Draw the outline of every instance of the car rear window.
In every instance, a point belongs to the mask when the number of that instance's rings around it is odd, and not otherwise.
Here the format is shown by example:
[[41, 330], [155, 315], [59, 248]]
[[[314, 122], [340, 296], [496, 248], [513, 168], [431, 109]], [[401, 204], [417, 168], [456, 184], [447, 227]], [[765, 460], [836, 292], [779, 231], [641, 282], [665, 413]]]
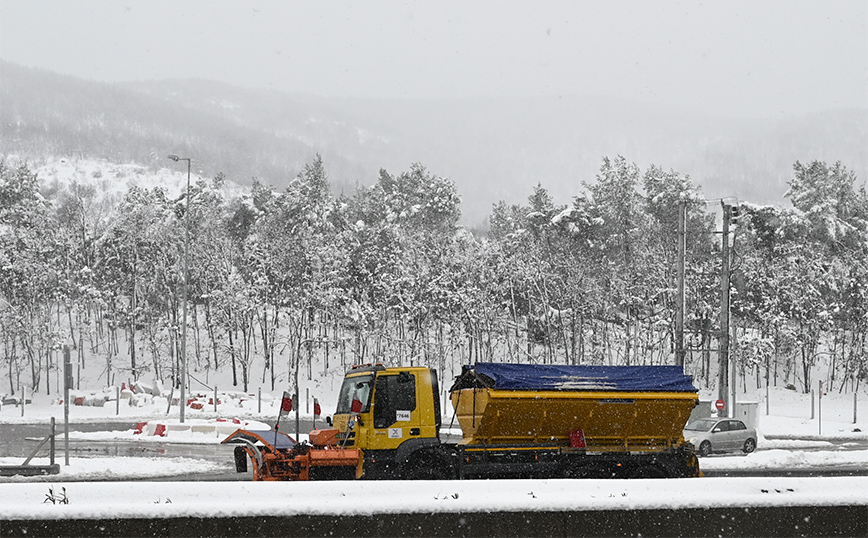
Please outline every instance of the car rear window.
[[715, 423], [715, 420], [709, 419], [702, 419], [687, 425], [684, 429], [692, 431], [706, 431], [712, 428]]

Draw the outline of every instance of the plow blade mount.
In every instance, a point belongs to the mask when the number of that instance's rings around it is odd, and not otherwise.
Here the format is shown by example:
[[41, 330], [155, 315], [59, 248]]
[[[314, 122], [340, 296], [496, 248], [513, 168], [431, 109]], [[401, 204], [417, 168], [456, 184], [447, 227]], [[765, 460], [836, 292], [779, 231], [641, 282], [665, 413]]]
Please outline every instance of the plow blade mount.
[[[319, 480], [350, 480], [356, 478], [360, 457], [359, 449], [342, 449], [334, 446], [316, 447], [306, 443], [298, 443], [286, 434], [271, 430], [247, 430], [239, 429], [222, 441], [222, 444], [240, 444], [236, 449], [236, 469], [240, 472], [247, 472], [246, 462], [240, 452], [245, 452], [249, 457], [253, 467], [253, 481], [274, 481], [285, 480], [296, 481]], [[242, 465], [238, 459], [244, 460]]]

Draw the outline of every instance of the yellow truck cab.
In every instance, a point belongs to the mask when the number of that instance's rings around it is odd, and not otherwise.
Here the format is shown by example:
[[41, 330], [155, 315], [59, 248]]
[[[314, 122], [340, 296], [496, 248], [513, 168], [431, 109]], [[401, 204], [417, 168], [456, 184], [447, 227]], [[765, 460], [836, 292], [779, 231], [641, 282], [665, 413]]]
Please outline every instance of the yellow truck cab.
[[438, 395], [439, 386], [435, 370], [425, 367], [389, 368], [379, 365], [356, 366], [348, 372], [341, 387], [333, 420], [334, 427], [339, 430], [338, 439], [343, 447], [354, 447], [360, 451], [360, 464], [357, 476], [369, 479], [379, 479], [405, 477], [420, 478], [432, 475], [430, 468], [422, 459], [430, 459], [434, 455], [423, 449], [440, 446], [439, 433], [441, 414]]

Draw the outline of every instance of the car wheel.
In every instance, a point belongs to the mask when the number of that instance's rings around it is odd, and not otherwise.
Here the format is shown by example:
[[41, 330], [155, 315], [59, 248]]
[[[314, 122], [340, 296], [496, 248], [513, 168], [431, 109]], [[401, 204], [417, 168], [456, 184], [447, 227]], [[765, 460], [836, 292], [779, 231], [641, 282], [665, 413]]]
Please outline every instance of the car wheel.
[[745, 442], [742, 451], [747, 454], [753, 452], [756, 448], [756, 440], [752, 439], [753, 438], [748, 438]]
[[703, 441], [699, 447], [698, 452], [699, 456], [705, 457], [711, 454], [711, 443], [708, 441]]

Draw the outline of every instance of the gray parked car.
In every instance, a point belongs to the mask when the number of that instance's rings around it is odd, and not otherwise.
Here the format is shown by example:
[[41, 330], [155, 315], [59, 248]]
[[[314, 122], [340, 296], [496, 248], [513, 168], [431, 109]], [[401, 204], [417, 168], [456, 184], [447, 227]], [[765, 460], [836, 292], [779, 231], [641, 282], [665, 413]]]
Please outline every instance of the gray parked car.
[[752, 453], [757, 447], [757, 434], [755, 429], [747, 427], [741, 420], [724, 418], [719, 419], [713, 418], [708, 418], [695, 421], [687, 425], [683, 431], [684, 438], [695, 446], [698, 456], [707, 456], [713, 452], [717, 453], [741, 451], [745, 453]]

